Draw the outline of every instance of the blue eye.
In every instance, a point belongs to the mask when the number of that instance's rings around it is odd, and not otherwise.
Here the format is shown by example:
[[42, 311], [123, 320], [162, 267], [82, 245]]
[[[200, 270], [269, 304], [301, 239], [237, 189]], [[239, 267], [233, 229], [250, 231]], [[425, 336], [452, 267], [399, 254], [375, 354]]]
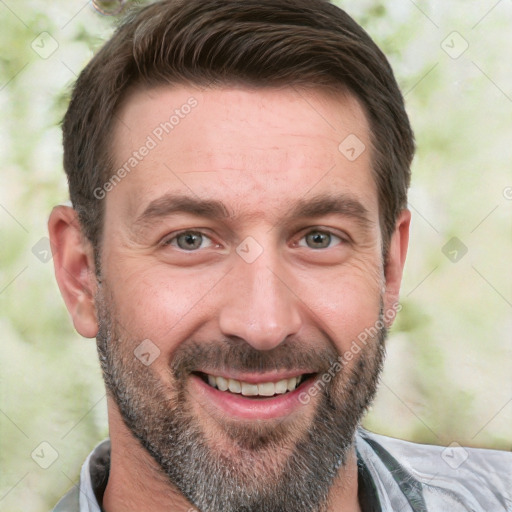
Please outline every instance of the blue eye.
[[[202, 248], [210, 247], [212, 244], [211, 240], [205, 235], [203, 233], [195, 231], [185, 231], [169, 239], [165, 243], [165, 245], [171, 245], [176, 246], [181, 249], [187, 251], [195, 251]], [[202, 246], [203, 242], [207, 242], [207, 246]]]
[[[306, 247], [313, 249], [322, 249], [329, 248], [331, 242], [336, 241], [339, 243], [343, 241], [341, 238], [328, 232], [317, 230], [315, 230], [310, 232], [299, 240], [299, 246]], [[302, 243], [302, 240], [305, 240], [305, 243]]]

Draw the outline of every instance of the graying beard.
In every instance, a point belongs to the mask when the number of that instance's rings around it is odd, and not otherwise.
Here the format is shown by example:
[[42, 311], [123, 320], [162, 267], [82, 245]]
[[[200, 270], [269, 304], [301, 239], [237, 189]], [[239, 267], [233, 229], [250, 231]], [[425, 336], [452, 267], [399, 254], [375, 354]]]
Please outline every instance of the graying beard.
[[[183, 408], [169, 404], [152, 373], [145, 373], [131, 360], [123, 360], [116, 347], [120, 346], [117, 330], [107, 305], [101, 296], [97, 298], [99, 320], [98, 349], [106, 387], [116, 402], [127, 427], [158, 463], [173, 485], [202, 512], [326, 512], [328, 494], [340, 466], [345, 465], [347, 456], [353, 445], [353, 437], [359, 423], [375, 394], [384, 356], [385, 327], [379, 332], [376, 352], [365, 359], [364, 355], [369, 349], [362, 349], [357, 366], [352, 369], [350, 378], [345, 378], [345, 386], [337, 401], [332, 393], [336, 378], [332, 381], [322, 399], [310, 431], [306, 432], [287, 460], [279, 478], [260, 480], [248, 471], [250, 465], [213, 452], [208, 446], [199, 427]], [[182, 405], [186, 400], [184, 391], [179, 389], [177, 403]], [[131, 382], [127, 382], [128, 370], [133, 372]], [[246, 451], [247, 455], [257, 456], [258, 451]], [[151, 403], [160, 405], [153, 409]], [[379, 319], [383, 317], [382, 306]], [[267, 474], [274, 472], [269, 467]]]

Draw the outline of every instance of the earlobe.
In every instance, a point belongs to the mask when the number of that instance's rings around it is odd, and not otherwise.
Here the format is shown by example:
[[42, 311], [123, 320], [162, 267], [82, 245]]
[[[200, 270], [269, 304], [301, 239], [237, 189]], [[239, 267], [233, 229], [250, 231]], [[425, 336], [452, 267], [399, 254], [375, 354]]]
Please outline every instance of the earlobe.
[[91, 244], [82, 234], [75, 210], [67, 206], [57, 206], [52, 211], [48, 224], [49, 233], [52, 250], [56, 279], [67, 308], [71, 316], [76, 330], [84, 337], [92, 338], [96, 336], [98, 329], [94, 299], [96, 288], [96, 281], [94, 269], [94, 257]]
[[[390, 241], [387, 259], [385, 269], [385, 276], [384, 313], [394, 311], [396, 314], [399, 298], [399, 294], [409, 241], [409, 233], [411, 214], [409, 210], [402, 210], [399, 215], [396, 223], [395, 230]], [[389, 313], [386, 317], [389, 317], [388, 327], [390, 327], [394, 319], [394, 314]]]

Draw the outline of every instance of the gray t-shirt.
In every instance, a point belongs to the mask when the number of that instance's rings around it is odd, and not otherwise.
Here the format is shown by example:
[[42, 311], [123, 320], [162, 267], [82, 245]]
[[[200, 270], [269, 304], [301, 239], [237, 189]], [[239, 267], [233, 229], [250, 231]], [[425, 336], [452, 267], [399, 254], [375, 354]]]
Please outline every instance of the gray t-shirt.
[[[372, 433], [359, 427], [356, 436], [356, 446], [358, 459], [359, 487], [358, 494], [362, 512], [512, 512], [512, 453], [493, 450], [466, 448], [456, 445], [446, 447], [417, 444]], [[101, 512], [100, 505], [108, 479], [110, 460], [110, 441], [107, 439], [98, 445], [88, 457], [82, 467], [79, 484], [69, 491], [55, 507], [52, 512]]]

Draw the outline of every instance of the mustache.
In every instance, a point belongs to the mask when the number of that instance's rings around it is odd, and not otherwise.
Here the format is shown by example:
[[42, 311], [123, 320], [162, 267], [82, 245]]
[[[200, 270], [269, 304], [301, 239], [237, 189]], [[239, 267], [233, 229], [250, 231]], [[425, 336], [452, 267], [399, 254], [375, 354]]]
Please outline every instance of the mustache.
[[338, 358], [339, 354], [332, 344], [324, 344], [323, 348], [319, 348], [315, 343], [307, 344], [300, 339], [286, 340], [278, 346], [270, 350], [257, 350], [242, 339], [225, 338], [212, 342], [204, 342], [192, 341], [179, 347], [172, 357], [170, 369], [176, 379], [182, 379], [199, 370], [213, 373], [217, 370], [233, 370], [241, 372], [267, 372], [283, 370], [305, 373], [314, 373], [327, 371]]

